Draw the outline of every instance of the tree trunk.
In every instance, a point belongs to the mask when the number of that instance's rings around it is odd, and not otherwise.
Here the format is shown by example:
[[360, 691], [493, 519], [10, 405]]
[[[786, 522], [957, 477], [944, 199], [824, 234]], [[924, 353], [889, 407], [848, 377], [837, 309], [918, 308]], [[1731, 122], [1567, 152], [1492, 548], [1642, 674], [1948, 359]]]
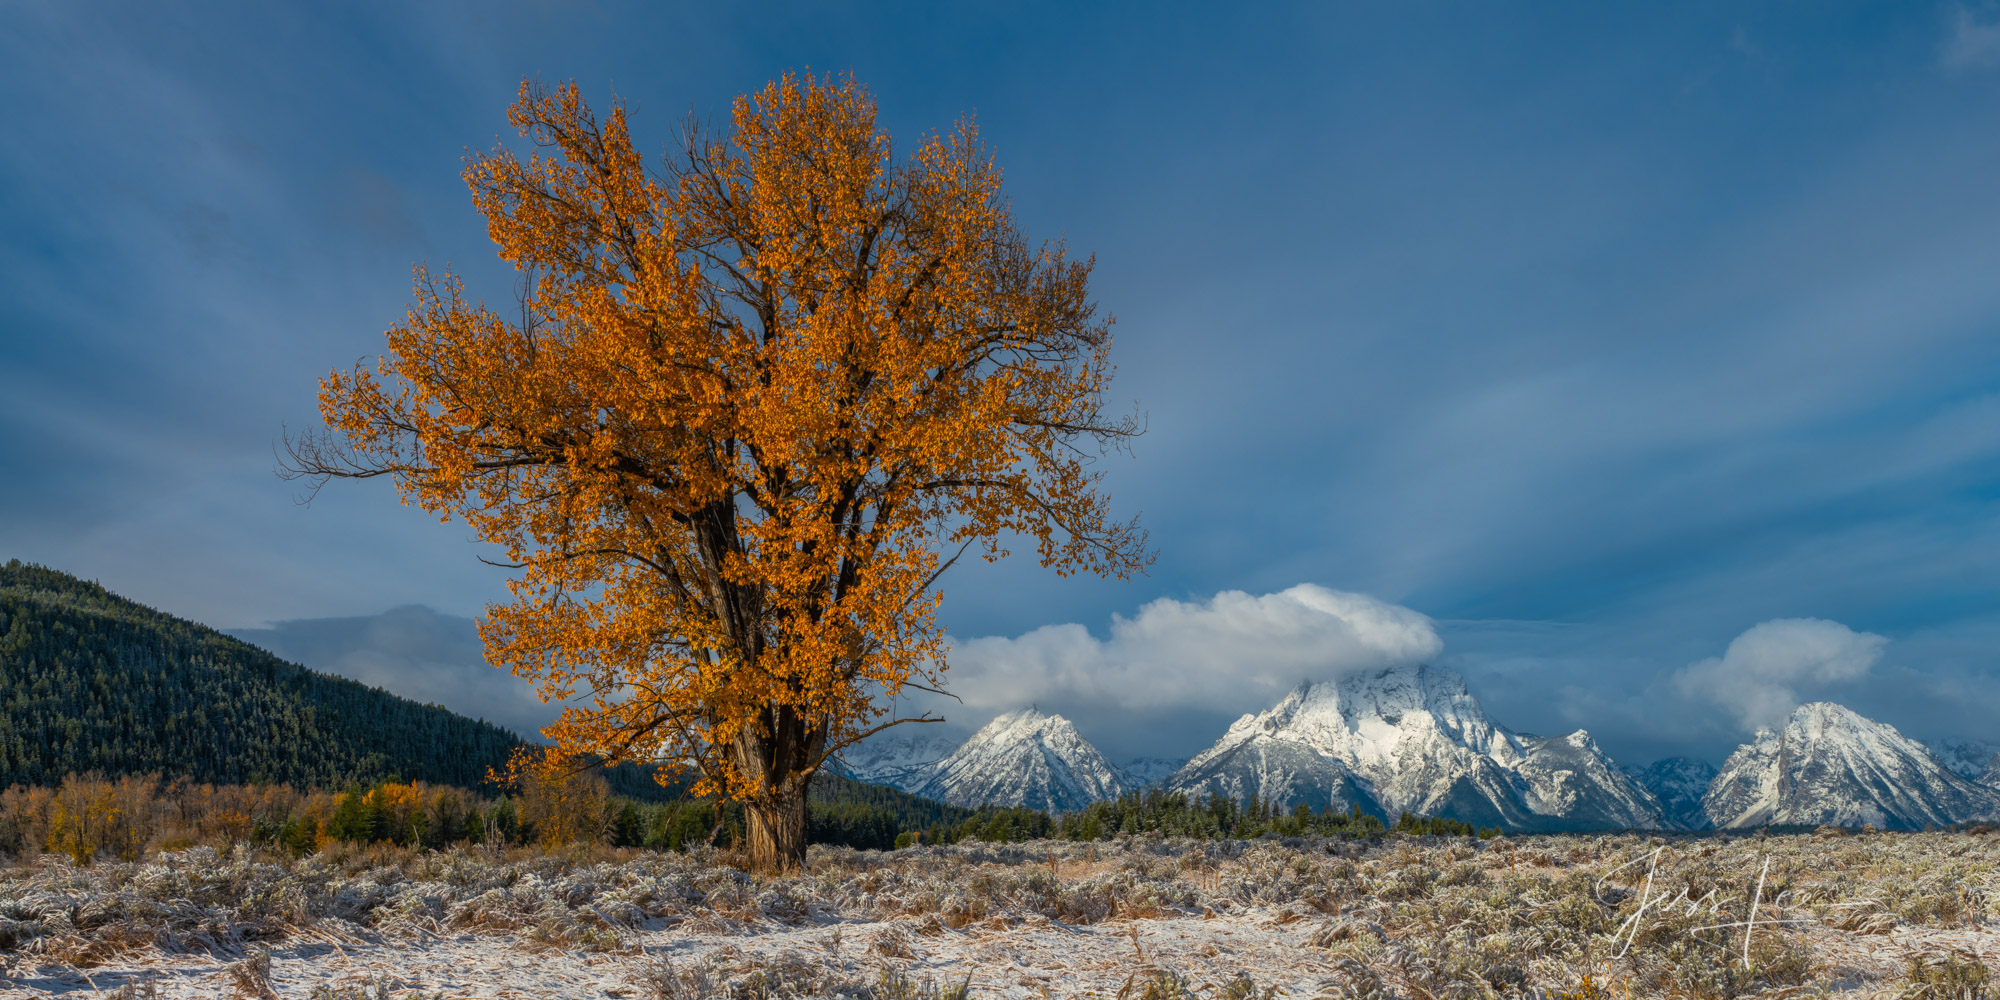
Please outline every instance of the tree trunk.
[[770, 790], [769, 795], [745, 802], [746, 840], [751, 866], [761, 871], [782, 872], [795, 870], [802, 866], [806, 856], [806, 797], [803, 783], [786, 782]]
[[826, 739], [824, 727], [813, 725], [788, 705], [767, 712], [738, 734], [731, 751], [738, 774], [756, 777], [760, 788], [745, 800], [746, 836], [750, 865], [759, 870], [776, 872], [797, 870], [805, 861], [807, 796], [814, 770]]

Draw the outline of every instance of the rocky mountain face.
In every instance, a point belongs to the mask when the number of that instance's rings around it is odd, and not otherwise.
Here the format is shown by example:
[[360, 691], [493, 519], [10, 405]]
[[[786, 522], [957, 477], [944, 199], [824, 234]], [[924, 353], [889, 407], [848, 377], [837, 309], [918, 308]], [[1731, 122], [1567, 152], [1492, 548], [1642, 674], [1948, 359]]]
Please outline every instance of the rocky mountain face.
[[1516, 769], [1528, 782], [1527, 805], [1535, 815], [1548, 818], [1564, 828], [1593, 830], [1651, 828], [1662, 825], [1663, 806], [1649, 790], [1633, 780], [1604, 753], [1586, 731], [1580, 729], [1564, 737], [1538, 738], [1523, 734], [1518, 737], [1529, 753]]
[[1028, 805], [1046, 809], [1071, 810], [1094, 801], [1147, 787], [1176, 770], [1184, 761], [1159, 758], [1137, 758], [1120, 767], [1112, 765], [1061, 715], [1045, 715], [1033, 709], [1001, 716], [967, 740], [961, 732], [934, 725], [910, 725], [876, 736], [846, 751], [833, 769], [857, 780], [885, 785], [957, 805]]
[[1703, 808], [1703, 798], [1717, 773], [1716, 767], [1706, 761], [1685, 757], [1673, 757], [1658, 761], [1642, 770], [1630, 772], [1636, 782], [1652, 793], [1662, 808], [1661, 825], [1669, 829], [1700, 830], [1709, 828], [1711, 822]]
[[1187, 763], [1187, 758], [1140, 757], [1129, 760], [1120, 767], [1123, 782], [1128, 791], [1140, 791], [1157, 786]]
[[1391, 818], [1405, 811], [1518, 830], [1646, 828], [1660, 825], [1661, 807], [1653, 795], [1617, 768], [1583, 730], [1554, 740], [1513, 733], [1491, 721], [1455, 671], [1412, 665], [1300, 686], [1268, 712], [1241, 717], [1218, 742], [1168, 779], [1165, 787], [1200, 797], [1217, 794], [1241, 800], [1252, 794], [1282, 803], [1346, 809], [1351, 806]]
[[1942, 764], [1960, 776], [1981, 784], [1992, 784], [1994, 778], [2000, 777], [2000, 743], [1981, 739], [1944, 739], [1928, 741], [1926, 745]]
[[1303, 803], [1317, 809], [1348, 810], [1355, 807], [1382, 818], [1386, 813], [1368, 785], [1359, 779], [1343, 762], [1303, 743], [1280, 739], [1226, 739], [1191, 760], [1163, 782], [1162, 787], [1202, 801], [1213, 795], [1240, 802], [1256, 796], [1288, 806]]
[[1841, 706], [1822, 701], [1798, 707], [1781, 730], [1764, 730], [1732, 754], [1706, 792], [1702, 808], [1715, 828], [1728, 829], [1778, 825], [1870, 825], [1886, 829], [1910, 829], [2000, 817], [2000, 791], [1974, 783], [1949, 768], [1926, 746], [1906, 737], [1891, 726], [1869, 720]]
[[854, 779], [870, 783], [886, 785], [908, 791], [924, 782], [938, 763], [953, 753], [963, 742], [963, 731], [944, 730], [938, 723], [912, 723], [895, 727], [847, 749], [833, 766], [836, 771]]
[[1074, 810], [1097, 800], [1115, 797], [1127, 789], [1122, 775], [1061, 715], [1047, 715], [1031, 709], [997, 717], [949, 755], [928, 767], [904, 775], [903, 789], [957, 806], [1022, 805], [1051, 811]]

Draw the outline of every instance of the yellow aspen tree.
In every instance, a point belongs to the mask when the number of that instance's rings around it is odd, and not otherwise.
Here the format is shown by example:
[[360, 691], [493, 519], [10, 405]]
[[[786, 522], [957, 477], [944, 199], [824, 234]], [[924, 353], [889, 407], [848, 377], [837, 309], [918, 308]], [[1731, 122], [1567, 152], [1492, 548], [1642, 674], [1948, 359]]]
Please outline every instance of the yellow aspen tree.
[[577, 843], [594, 843], [603, 840], [609, 821], [610, 791], [606, 779], [592, 767], [556, 749], [516, 754], [504, 781], [518, 791], [520, 800], [519, 816], [524, 826], [533, 828], [535, 838], [548, 848]]
[[463, 174], [501, 257], [519, 269], [518, 314], [468, 299], [460, 278], [417, 271], [415, 303], [376, 365], [333, 371], [319, 383], [326, 433], [291, 442], [287, 472], [320, 487], [330, 478], [392, 477], [405, 502], [465, 523], [507, 553], [512, 602], [490, 606], [479, 624], [490, 661], [537, 681], [544, 699], [576, 699], [545, 733], [565, 753], [695, 768], [699, 787], [745, 803], [749, 856], [762, 867], [791, 868], [804, 858], [807, 783], [832, 754], [897, 720], [884, 707], [907, 686], [937, 687], [946, 661], [936, 580], [967, 549], [996, 560], [1011, 536], [1031, 541], [1044, 567], [1127, 577], [1150, 560], [1137, 522], [1113, 520], [1094, 459], [1139, 433], [1135, 419], [1105, 414], [1111, 326], [1087, 293], [1093, 259], [1074, 260], [1061, 243], [1032, 244], [1016, 229], [997, 166], [970, 122], [924, 137], [899, 161], [868, 93], [852, 80], [788, 75], [736, 101], [722, 135], [692, 125], [656, 170], [635, 149], [623, 106], [599, 118], [571, 84], [551, 89], [524, 83], [508, 118], [534, 148], [524, 156], [506, 147], [469, 158]]

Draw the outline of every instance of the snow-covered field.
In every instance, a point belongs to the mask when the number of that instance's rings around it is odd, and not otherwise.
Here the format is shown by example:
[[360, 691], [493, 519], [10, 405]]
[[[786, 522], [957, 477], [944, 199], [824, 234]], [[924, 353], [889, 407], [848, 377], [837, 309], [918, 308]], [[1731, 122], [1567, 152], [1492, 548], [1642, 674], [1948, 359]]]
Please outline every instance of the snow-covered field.
[[51, 857], [0, 871], [0, 996], [561, 997], [647, 998], [841, 996], [904, 1000], [926, 997], [1209, 997], [1245, 1000], [1254, 996], [1456, 998], [1532, 995], [1578, 997], [1899, 996], [1917, 979], [1974, 991], [1928, 995], [1974, 997], [1985, 966], [2000, 965], [2000, 837], [1959, 834], [1834, 835], [1669, 839], [1628, 836], [1201, 843], [1140, 838], [1092, 844], [963, 845], [885, 853], [814, 849], [807, 871], [781, 878], [748, 877], [711, 852], [661, 854], [332, 851], [300, 860], [195, 849], [141, 864], [76, 867]]

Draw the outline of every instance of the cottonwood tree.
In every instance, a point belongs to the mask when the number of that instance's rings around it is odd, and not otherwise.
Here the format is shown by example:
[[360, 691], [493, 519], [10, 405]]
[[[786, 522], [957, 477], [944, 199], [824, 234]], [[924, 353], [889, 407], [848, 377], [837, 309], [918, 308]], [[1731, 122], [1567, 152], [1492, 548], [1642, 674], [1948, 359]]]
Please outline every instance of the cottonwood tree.
[[899, 162], [869, 94], [852, 80], [788, 76], [736, 101], [724, 135], [692, 125], [658, 170], [635, 150], [623, 106], [599, 119], [569, 86], [523, 86], [508, 118], [535, 147], [525, 158], [506, 147], [470, 158], [463, 174], [501, 255], [523, 274], [518, 310], [499, 311], [467, 298], [460, 278], [417, 271], [416, 302], [376, 365], [334, 371], [319, 383], [326, 431], [290, 442], [286, 471], [322, 487], [329, 478], [393, 477], [405, 502], [465, 522], [508, 554], [513, 602], [489, 607], [479, 625], [490, 661], [537, 681], [544, 699], [576, 698], [546, 733], [565, 752], [697, 768], [699, 788], [743, 801], [751, 860], [782, 869], [804, 858], [807, 782], [830, 755], [897, 720], [883, 706], [906, 687], [937, 687], [946, 662], [936, 580], [966, 549], [995, 560], [1010, 538], [1031, 540], [1044, 567], [1127, 577], [1150, 560], [1137, 521], [1114, 521], [1092, 460], [1139, 432], [1134, 419], [1104, 412], [1111, 335], [1086, 289], [1093, 261], [1071, 259], [1061, 243], [1033, 245], [1016, 229], [996, 165], [970, 122], [925, 138]]

